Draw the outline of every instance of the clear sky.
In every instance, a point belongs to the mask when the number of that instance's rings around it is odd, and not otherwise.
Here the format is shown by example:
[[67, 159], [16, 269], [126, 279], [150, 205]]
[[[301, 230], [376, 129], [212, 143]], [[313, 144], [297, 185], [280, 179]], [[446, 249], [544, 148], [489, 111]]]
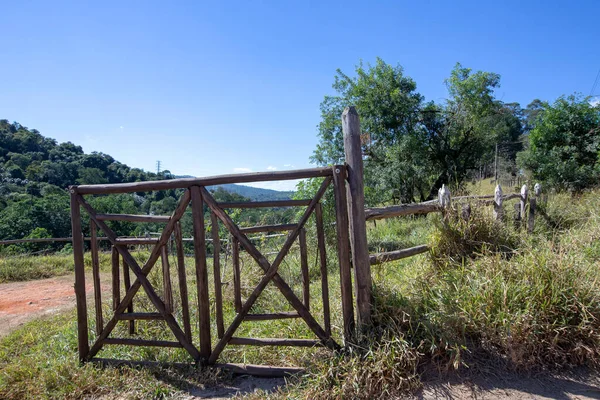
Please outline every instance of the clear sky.
[[[401, 64], [427, 100], [443, 101], [447, 93], [443, 82], [457, 61], [470, 68], [498, 73], [503, 77], [496, 97], [525, 106], [533, 99], [552, 100], [563, 94], [589, 94], [600, 66], [600, 0], [558, 1], [380, 1], [359, 2], [301, 1], [110, 1], [84, 2], [0, 0], [2, 19], [0, 43], [4, 60], [0, 63], [0, 117], [37, 129], [44, 135], [82, 145], [86, 152], [102, 151], [131, 166], [153, 171], [157, 160], [172, 173], [202, 176], [236, 172], [310, 167], [309, 158], [316, 145], [320, 103], [325, 95], [333, 93], [331, 86], [337, 68], [351, 75], [360, 59], [373, 63], [377, 55], [390, 64]], [[285, 190], [290, 185], [267, 186]]]

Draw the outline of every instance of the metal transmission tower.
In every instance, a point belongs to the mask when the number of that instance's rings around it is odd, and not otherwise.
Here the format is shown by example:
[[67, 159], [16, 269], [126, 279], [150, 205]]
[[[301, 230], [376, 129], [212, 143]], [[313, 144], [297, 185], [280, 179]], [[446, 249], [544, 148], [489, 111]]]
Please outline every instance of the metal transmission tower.
[[162, 161], [158, 160], [156, 162], [156, 168], [157, 174], [160, 174], [161, 168], [161, 162]]

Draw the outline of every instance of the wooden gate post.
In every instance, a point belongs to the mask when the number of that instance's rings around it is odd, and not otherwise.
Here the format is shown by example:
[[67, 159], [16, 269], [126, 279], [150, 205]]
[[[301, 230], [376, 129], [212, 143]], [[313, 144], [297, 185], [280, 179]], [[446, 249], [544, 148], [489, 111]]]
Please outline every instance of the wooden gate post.
[[355, 272], [355, 287], [359, 330], [371, 324], [372, 282], [366, 231], [366, 222], [364, 208], [364, 197], [363, 166], [360, 122], [358, 114], [354, 106], [350, 106], [345, 109], [342, 115], [342, 124], [344, 139], [345, 156], [348, 169], [348, 197], [349, 221], [352, 261]]
[[77, 196], [77, 191], [75, 187], [70, 187], [70, 200], [72, 233], [72, 244], [74, 257], [75, 275], [75, 283], [74, 287], [75, 291], [77, 308], [78, 344], [79, 358], [81, 362], [85, 361], [89, 352], [86, 294], [85, 283], [84, 258], [84, 248], [81, 224], [80, 205]]

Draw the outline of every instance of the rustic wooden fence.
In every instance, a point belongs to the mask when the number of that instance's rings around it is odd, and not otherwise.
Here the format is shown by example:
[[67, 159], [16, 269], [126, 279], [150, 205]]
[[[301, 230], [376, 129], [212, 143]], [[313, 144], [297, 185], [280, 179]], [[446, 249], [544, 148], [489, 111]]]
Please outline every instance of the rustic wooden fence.
[[[218, 364], [219, 356], [227, 345], [288, 346], [341, 348], [331, 335], [329, 288], [321, 199], [330, 185], [334, 187], [339, 266], [340, 272], [344, 341], [351, 339], [355, 328], [350, 263], [350, 237], [346, 186], [347, 166], [340, 166], [290, 171], [231, 175], [194, 179], [185, 179], [105, 185], [70, 186], [77, 309], [79, 358], [83, 361], [108, 361], [95, 356], [106, 345], [177, 347], [185, 349], [194, 361], [201, 365], [216, 365], [250, 373], [286, 374], [291, 369], [225, 364]], [[322, 177], [324, 181], [313, 199], [238, 203], [218, 203], [205, 187], [220, 184], [300, 179]], [[86, 196], [161, 190], [184, 189], [175, 212], [170, 216], [100, 214], [86, 201]], [[301, 318], [314, 334], [316, 339], [260, 338], [235, 337], [235, 334], [242, 321]], [[234, 208], [253, 208], [258, 207], [305, 207], [304, 212], [296, 223], [292, 224], [239, 228], [224, 210]], [[221, 289], [219, 224], [224, 226], [233, 238], [234, 294], [235, 317], [227, 327], [223, 320], [223, 298]], [[314, 213], [315, 219], [320, 266], [323, 308], [322, 315], [317, 316], [311, 311], [305, 226]], [[191, 207], [193, 223], [193, 241], [198, 302], [198, 321], [191, 321], [180, 220], [187, 208]], [[92, 271], [95, 297], [96, 337], [92, 344], [89, 339], [83, 254], [84, 250], [81, 222], [81, 207], [90, 216]], [[98, 234], [100, 230], [112, 246], [112, 314], [107, 319], [102, 310], [98, 254]], [[134, 333], [136, 320], [164, 320], [175, 338], [171, 341], [116, 337], [111, 336], [117, 323], [124, 320], [129, 326], [129, 333]], [[119, 238], [105, 222], [112, 220], [163, 223], [164, 228], [159, 238]], [[299, 241], [303, 289], [301, 300], [278, 273], [278, 268], [295, 241]], [[251, 314], [250, 310], [269, 282], [273, 282], [295, 311], [268, 314]], [[239, 257], [240, 246], [252, 257], [265, 273], [245, 302], [241, 299]], [[213, 346], [210, 327], [211, 323], [206, 243], [206, 228], [203, 213], [204, 204], [210, 209], [211, 238], [214, 248], [213, 252], [215, 320], [218, 335]], [[281, 249], [271, 264], [246, 235], [255, 232], [289, 232]], [[167, 245], [172, 234], [175, 238], [181, 313], [175, 314], [171, 276], [171, 268], [167, 254]], [[142, 287], [156, 311], [148, 313], [135, 312], [134, 297]], [[128, 249], [132, 245], [153, 245], [150, 255], [145, 263], [139, 264]], [[147, 276], [161, 258], [162, 273], [161, 292], [149, 282]], [[198, 323], [199, 338], [192, 338], [191, 323]], [[126, 291], [121, 298], [121, 283]], [[316, 319], [324, 321], [322, 326]]]
[[[186, 350], [198, 365], [217, 365], [246, 373], [275, 375], [297, 371], [293, 369], [216, 363], [226, 345], [291, 346], [324, 346], [334, 350], [341, 347], [334, 339], [331, 332], [329, 288], [321, 199], [329, 186], [333, 186], [339, 270], [344, 343], [348, 343], [358, 331], [366, 330], [370, 326], [372, 297], [371, 265], [399, 259], [426, 252], [427, 245], [370, 255], [367, 240], [367, 221], [406, 215], [443, 212], [454, 202], [472, 199], [493, 205], [498, 218], [502, 218], [502, 202], [519, 198], [520, 215], [526, 215], [527, 187], [519, 194], [504, 196], [499, 185], [494, 196], [451, 197], [446, 187], [440, 190], [438, 200], [423, 203], [365, 209], [360, 121], [354, 106], [343, 112], [342, 119], [346, 165], [301, 170], [230, 175], [212, 177], [102, 185], [70, 186], [71, 204], [72, 238], [75, 267], [75, 287], [77, 307], [79, 357], [81, 361], [107, 361], [96, 357], [104, 345], [179, 347]], [[259, 202], [217, 203], [206, 187], [220, 184], [302, 179], [323, 177], [321, 186], [313, 199]], [[86, 200], [85, 196], [167, 190], [184, 189], [177, 208], [171, 216], [99, 214]], [[235, 337], [242, 321], [301, 318], [314, 334], [316, 339], [260, 338]], [[306, 207], [299, 220], [293, 224], [239, 228], [224, 209], [257, 207]], [[232, 238], [232, 249], [235, 317], [227, 327], [223, 320], [223, 298], [221, 290], [219, 223], [227, 229]], [[198, 321], [191, 321], [180, 219], [189, 206], [192, 210], [195, 270], [198, 299]], [[322, 315], [317, 316], [311, 311], [305, 226], [314, 213], [316, 226], [323, 308]], [[82, 207], [89, 215], [96, 318], [96, 338], [90, 347], [83, 257], [84, 251], [80, 212]], [[98, 230], [112, 245], [112, 314], [106, 323], [102, 310], [98, 255]], [[117, 322], [126, 321], [129, 325], [129, 333], [135, 332], [135, 320], [164, 320], [175, 338], [171, 341], [111, 337]], [[112, 220], [164, 223], [164, 228], [158, 238], [123, 238], [116, 235], [105, 222]], [[278, 269], [296, 239], [299, 243], [301, 258], [300, 266], [303, 286], [301, 300], [278, 273]], [[273, 282], [295, 311], [253, 315], [250, 310], [269, 282]], [[239, 256], [240, 248], [244, 249], [264, 272], [258, 284], [244, 302], [241, 296]], [[218, 334], [214, 346], [210, 328], [211, 323], [205, 225], [203, 210], [205, 204], [210, 211], [211, 238], [214, 248], [213, 253], [215, 320]], [[271, 263], [248, 238], [247, 234], [259, 232], [288, 232], [285, 242]], [[178, 281], [182, 312], [179, 321], [175, 315], [170, 266], [166, 248], [172, 234], [175, 238]], [[142, 287], [157, 312], [147, 313], [134, 312], [134, 297]], [[148, 260], [140, 266], [127, 247], [140, 244], [153, 246]], [[147, 277], [160, 257], [162, 268], [162, 298]], [[532, 230], [536, 196], [529, 200], [528, 214]], [[192, 337], [191, 323], [198, 324], [199, 338]], [[121, 297], [121, 261], [125, 294]]]

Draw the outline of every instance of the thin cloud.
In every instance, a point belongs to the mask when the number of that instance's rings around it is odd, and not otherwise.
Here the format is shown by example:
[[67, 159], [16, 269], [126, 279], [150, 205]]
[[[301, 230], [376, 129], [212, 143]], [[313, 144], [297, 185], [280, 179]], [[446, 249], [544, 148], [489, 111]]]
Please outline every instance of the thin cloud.
[[252, 169], [244, 167], [235, 167], [237, 168], [233, 168], [233, 172], [238, 173], [245, 173], [252, 172]]
[[284, 164], [284, 168], [285, 167], [291, 168], [289, 167], [293, 168], [295, 166], [291, 164]]
[[277, 167], [272, 166], [268, 166], [267, 169], [267, 170], [272, 171], [278, 170], [277, 169]]

